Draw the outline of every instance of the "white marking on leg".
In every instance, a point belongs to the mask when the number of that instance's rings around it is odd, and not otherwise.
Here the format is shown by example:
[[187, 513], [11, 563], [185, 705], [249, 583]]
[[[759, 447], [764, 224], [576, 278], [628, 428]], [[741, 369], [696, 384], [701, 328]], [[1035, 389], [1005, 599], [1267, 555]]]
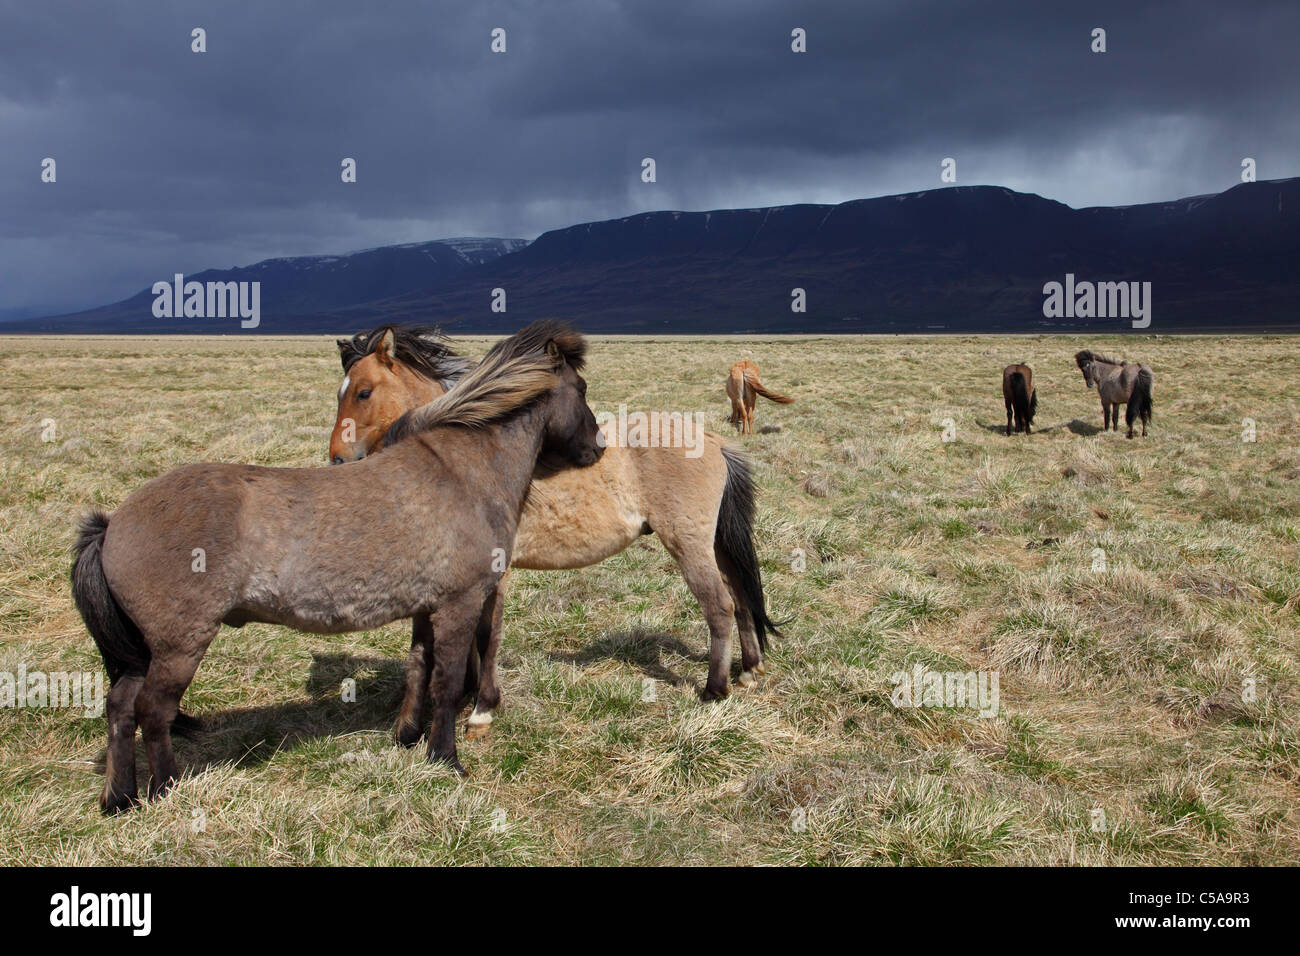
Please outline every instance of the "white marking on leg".
[[493, 719], [493, 713], [489, 710], [480, 710], [477, 705], [468, 720], [468, 726], [484, 726], [490, 724]]

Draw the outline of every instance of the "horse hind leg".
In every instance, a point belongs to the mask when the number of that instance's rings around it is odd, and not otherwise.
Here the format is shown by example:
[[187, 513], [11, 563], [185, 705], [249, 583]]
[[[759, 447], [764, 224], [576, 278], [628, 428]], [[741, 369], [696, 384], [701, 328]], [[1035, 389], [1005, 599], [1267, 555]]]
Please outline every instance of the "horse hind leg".
[[106, 753], [105, 784], [100, 800], [101, 810], [106, 814], [118, 813], [129, 809], [138, 802], [135, 747], [136, 731], [135, 700], [145, 679], [139, 675], [120, 676], [112, 685], [106, 700], [106, 712], [108, 727], [108, 741]]
[[156, 653], [150, 663], [148, 671], [135, 699], [135, 712], [143, 734], [151, 772], [148, 797], [155, 799], [165, 796], [178, 779], [178, 773], [171, 738], [171, 725], [179, 709], [180, 699], [191, 682], [207, 647], [217, 631], [214, 627], [209, 635], [188, 641], [188, 650]]
[[476, 631], [476, 640], [482, 663], [474, 708], [468, 720], [467, 739], [472, 740], [485, 736], [489, 731], [500, 696], [496, 664], [502, 636], [502, 622], [506, 577], [502, 577], [492, 597], [482, 610]]
[[700, 697], [707, 702], [728, 696], [729, 690], [730, 644], [731, 629], [736, 607], [716, 562], [712, 541], [702, 542], [680, 538], [671, 530], [666, 531], [655, 529], [666, 547], [678, 564], [689, 588], [698, 601], [705, 616], [710, 632], [710, 660], [708, 678]]
[[742, 669], [737, 682], [743, 687], [749, 687], [755, 685], [757, 676], [765, 673], [762, 649], [758, 641], [752, 613], [746, 605], [744, 595], [739, 585], [739, 576], [727, 558], [715, 551], [715, 558], [726, 586], [732, 597], [734, 608], [734, 617], [741, 647]]

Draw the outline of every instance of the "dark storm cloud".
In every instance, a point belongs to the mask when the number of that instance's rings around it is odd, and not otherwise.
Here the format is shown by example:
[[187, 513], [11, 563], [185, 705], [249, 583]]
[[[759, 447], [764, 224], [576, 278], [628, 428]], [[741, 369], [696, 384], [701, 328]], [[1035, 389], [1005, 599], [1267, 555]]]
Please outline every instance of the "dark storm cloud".
[[[700, 2], [696, 0], [442, 4], [429, 2], [23, 3], [0, 4], [0, 308], [40, 311], [94, 305], [131, 294], [160, 276], [281, 255], [340, 252], [372, 245], [469, 234], [527, 237], [575, 222], [661, 208], [693, 209], [846, 199], [939, 186], [939, 161], [954, 156], [962, 184], [998, 183], [1079, 205], [1147, 202], [1224, 189], [1238, 181], [1241, 157], [1256, 157], [1261, 179], [1294, 175], [1300, 138], [1294, 40], [1300, 33], [1300, 4], [1252, 4], [1249, 15], [1223, 4], [1091, 4], [1073, 13], [1054, 4], [856, 3]], [[338, 163], [347, 155], [359, 161], [359, 183], [341, 184]], [[39, 183], [39, 162], [48, 155], [58, 161], [58, 184]], [[495, 26], [508, 30], [508, 53], [492, 55], [488, 35]], [[638, 181], [642, 156], [658, 161], [658, 184]], [[790, 53], [790, 30], [807, 29], [809, 53]], [[190, 53], [190, 30], [207, 29], [208, 53]], [[1108, 53], [1090, 53], [1090, 30], [1107, 29]]]

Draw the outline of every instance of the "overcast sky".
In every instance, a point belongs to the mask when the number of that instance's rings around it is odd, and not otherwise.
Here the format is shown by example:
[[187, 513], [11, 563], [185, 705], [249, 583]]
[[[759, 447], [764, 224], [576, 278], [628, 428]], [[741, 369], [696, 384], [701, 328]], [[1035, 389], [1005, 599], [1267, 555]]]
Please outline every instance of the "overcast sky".
[[[445, 4], [436, 0], [258, 0], [72, 3], [65, 0], [0, 0], [0, 315], [37, 314], [114, 302], [176, 272], [242, 265], [273, 256], [344, 252], [377, 245], [466, 235], [534, 238], [548, 229], [655, 209], [693, 210], [847, 200], [940, 186], [940, 160], [956, 158], [958, 185], [999, 184], [1080, 206], [1130, 204], [1221, 191], [1239, 182], [1242, 157], [1254, 157], [1261, 180], [1300, 174], [1300, 3], [1150, 3], [1065, 3], [773, 2], [766, 0], [478, 0]], [[357, 159], [358, 183], [340, 182], [342, 158]], [[656, 158], [658, 183], [641, 183], [640, 161]], [[39, 181], [44, 157], [57, 161], [57, 184]], [[207, 53], [190, 52], [194, 27], [207, 30]], [[1094, 27], [1106, 28], [1107, 53], [1089, 50]], [[505, 28], [507, 53], [491, 53], [491, 30]], [[790, 51], [793, 28], [807, 30], [806, 54]]]

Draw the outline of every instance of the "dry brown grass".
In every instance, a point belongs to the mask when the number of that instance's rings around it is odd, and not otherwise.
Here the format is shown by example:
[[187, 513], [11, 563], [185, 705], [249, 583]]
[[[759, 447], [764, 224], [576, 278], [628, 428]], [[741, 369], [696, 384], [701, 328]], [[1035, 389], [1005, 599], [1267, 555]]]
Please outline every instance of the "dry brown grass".
[[[0, 863], [100, 863], [1287, 863], [1300, 856], [1300, 728], [1296, 695], [1300, 569], [1300, 434], [1294, 340], [1272, 338], [812, 337], [757, 341], [735, 338], [594, 340], [588, 377], [593, 408], [705, 410], [711, 428], [725, 430], [724, 373], [735, 359], [753, 357], [770, 387], [797, 397], [788, 408], [760, 402], [750, 449], [761, 485], [758, 543], [774, 615], [793, 618], [759, 685], [712, 707], [694, 698], [705, 671], [707, 631], [673, 563], [652, 538], [586, 571], [517, 574], [506, 615], [502, 710], [489, 738], [461, 745], [467, 782], [389, 745], [407, 633], [402, 625], [329, 639], [258, 625], [220, 635], [184, 702], [210, 729], [177, 749], [189, 774], [171, 798], [119, 819], [101, 819], [95, 806], [105, 723], [64, 710], [0, 710]], [[13, 338], [0, 340], [0, 669], [91, 670], [99, 661], [67, 594], [67, 550], [78, 515], [93, 504], [111, 508], [146, 479], [197, 459], [322, 465], [339, 376], [333, 343], [325, 338]], [[1070, 359], [1084, 345], [1141, 359], [1156, 370], [1154, 428], [1146, 441], [1099, 433], [1100, 409]], [[891, 673], [919, 664], [937, 671], [998, 670], [1002, 713], [991, 720], [964, 709], [901, 709], [890, 704]], [[1037, 433], [1003, 436], [1000, 369], [1027, 360], [1041, 392]], [[1240, 441], [1244, 417], [1256, 421], [1258, 442]], [[355, 705], [339, 699], [346, 677], [360, 689]], [[1242, 701], [1244, 676], [1257, 679], [1258, 699]], [[56, 441], [40, 441], [45, 418], [55, 420]], [[940, 440], [945, 418], [956, 423], [956, 441]], [[1093, 830], [1091, 811], [1104, 810], [1106, 830]]]

